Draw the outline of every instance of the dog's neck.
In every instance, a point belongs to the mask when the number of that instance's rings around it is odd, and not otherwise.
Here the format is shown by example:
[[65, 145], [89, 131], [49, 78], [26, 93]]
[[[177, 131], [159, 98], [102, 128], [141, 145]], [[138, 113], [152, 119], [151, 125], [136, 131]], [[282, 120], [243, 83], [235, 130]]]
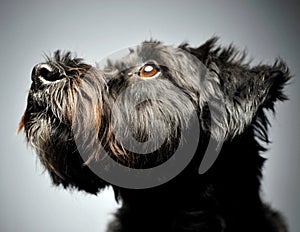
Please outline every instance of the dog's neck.
[[[138, 190], [124, 189], [115, 187], [116, 197], [121, 200], [124, 207], [119, 210], [123, 212], [117, 215], [123, 226], [136, 224], [137, 228], [129, 228], [135, 231], [141, 225], [146, 224], [153, 229], [172, 225], [176, 224], [176, 229], [183, 220], [186, 224], [188, 221], [191, 225], [181, 225], [178, 227], [187, 228], [198, 226], [200, 230], [202, 221], [204, 226], [213, 229], [204, 231], [221, 231], [225, 224], [234, 224], [237, 220], [241, 226], [245, 223], [243, 219], [247, 215], [255, 221], [261, 217], [263, 208], [259, 193], [260, 185], [261, 169], [264, 159], [259, 156], [260, 147], [254, 137], [251, 129], [248, 133], [237, 137], [224, 145], [220, 154], [216, 162], [208, 172], [202, 175], [197, 174], [199, 162], [192, 162], [184, 171], [171, 181], [161, 186], [154, 188]], [[170, 232], [170, 227], [165, 229]], [[242, 165], [247, 162], [249, 165]], [[133, 219], [136, 223], [131, 223]], [[151, 221], [155, 224], [151, 226]], [[201, 154], [200, 150], [197, 154]]]

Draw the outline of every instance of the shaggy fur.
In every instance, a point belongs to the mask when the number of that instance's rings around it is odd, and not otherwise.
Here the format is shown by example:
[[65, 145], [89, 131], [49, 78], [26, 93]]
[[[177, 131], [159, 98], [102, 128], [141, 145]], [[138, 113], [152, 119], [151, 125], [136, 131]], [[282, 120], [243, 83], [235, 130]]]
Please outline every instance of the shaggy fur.
[[[109, 226], [108, 231], [115, 232], [191, 231], [228, 232], [254, 231], [269, 232], [287, 232], [285, 223], [280, 214], [272, 209], [260, 199], [260, 183], [264, 159], [260, 155], [265, 149], [262, 144], [270, 142], [267, 135], [268, 120], [264, 110], [274, 111], [274, 102], [287, 100], [282, 90], [290, 78], [288, 69], [284, 61], [278, 60], [272, 65], [260, 65], [252, 67], [244, 61], [245, 54], [239, 52], [232, 46], [225, 48], [215, 46], [217, 38], [212, 38], [200, 47], [193, 48], [186, 44], [175, 47], [166, 46], [156, 41], [145, 42], [129, 52], [128, 56], [116, 61], [110, 60], [103, 70], [84, 63], [82, 59], [72, 57], [70, 53], [55, 52], [53, 57], [48, 57], [45, 62], [34, 67], [32, 74], [32, 85], [29, 93], [27, 107], [19, 125], [19, 130], [24, 129], [27, 140], [37, 152], [42, 163], [49, 172], [55, 185], [78, 189], [95, 194], [107, 186], [112, 185], [117, 200], [122, 202], [122, 206], [115, 215], [116, 219]], [[200, 136], [196, 152], [191, 161], [181, 173], [171, 180], [156, 187], [140, 189], [132, 189], [118, 186], [101, 179], [92, 169], [97, 169], [110, 173], [110, 167], [105, 162], [108, 156], [124, 166], [136, 169], [149, 169], [162, 164], [170, 158], [178, 148], [189, 142], [181, 139], [182, 130], [191, 130], [194, 126], [190, 119], [195, 111], [199, 122]], [[217, 159], [208, 171], [199, 175], [199, 167], [210, 139], [223, 144]], [[145, 69], [149, 71], [149, 67], [158, 74], [153, 78], [141, 78]], [[219, 110], [221, 101], [224, 108]], [[141, 146], [136, 149], [136, 144]]]

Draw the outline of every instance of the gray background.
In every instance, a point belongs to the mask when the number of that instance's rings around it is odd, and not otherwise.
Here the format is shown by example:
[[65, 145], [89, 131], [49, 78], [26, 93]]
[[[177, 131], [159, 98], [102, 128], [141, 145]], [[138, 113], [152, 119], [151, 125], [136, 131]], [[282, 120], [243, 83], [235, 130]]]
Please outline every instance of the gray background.
[[51, 187], [50, 179], [37, 162], [35, 154], [25, 145], [23, 135], [16, 136], [15, 131], [25, 106], [27, 91], [30, 85], [30, 75], [33, 65], [41, 61], [43, 52], [48, 53], [58, 48], [75, 51], [89, 62], [95, 62], [117, 50], [136, 44], [145, 39], [156, 38], [168, 44], [177, 44], [186, 39], [193, 45], [198, 45], [213, 35], [221, 36], [220, 43], [227, 45], [233, 41], [239, 48], [246, 48], [249, 52], [249, 56], [255, 58], [254, 63], [262, 62], [271, 63], [279, 55], [287, 61], [295, 77], [292, 84], [286, 90], [291, 99], [289, 102], [277, 104], [277, 117], [270, 116], [273, 126], [270, 132], [273, 143], [265, 156], [269, 158], [265, 166], [265, 175], [262, 194], [274, 206], [284, 212], [293, 232], [300, 231], [300, 197], [299, 114], [299, 75], [300, 7], [296, 1], [210, 1], [133, 1], [120, 3], [116, 1], [38, 1], [0, 1], [0, 47], [1, 83], [0, 100], [1, 104], [0, 191], [0, 232], [67, 231], [95, 231], [104, 232], [107, 221], [111, 218], [111, 214], [117, 206], [109, 189], [98, 197]]

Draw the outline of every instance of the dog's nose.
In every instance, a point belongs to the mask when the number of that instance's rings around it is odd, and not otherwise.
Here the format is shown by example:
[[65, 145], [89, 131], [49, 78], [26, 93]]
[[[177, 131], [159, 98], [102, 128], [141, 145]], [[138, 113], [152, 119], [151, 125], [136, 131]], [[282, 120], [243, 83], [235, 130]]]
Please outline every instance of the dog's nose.
[[44, 81], [52, 82], [60, 80], [63, 78], [63, 75], [61, 75], [58, 69], [49, 65], [50, 64], [41, 63], [43, 64], [38, 64], [33, 68], [31, 77], [33, 82], [37, 81], [38, 80], [46, 82]]

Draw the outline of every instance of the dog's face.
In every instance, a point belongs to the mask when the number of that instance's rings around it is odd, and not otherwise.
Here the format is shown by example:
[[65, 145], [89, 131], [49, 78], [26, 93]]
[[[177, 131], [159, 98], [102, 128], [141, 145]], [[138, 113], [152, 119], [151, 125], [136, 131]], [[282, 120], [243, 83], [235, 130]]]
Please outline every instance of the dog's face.
[[276, 99], [284, 100], [284, 96], [281, 92], [283, 85], [289, 78], [288, 71], [282, 62], [272, 66], [260, 66], [251, 69], [240, 60], [234, 60], [235, 52], [232, 48], [222, 50], [214, 48], [215, 38], [196, 49], [190, 48], [185, 45], [175, 48], [155, 42], [146, 42], [129, 52], [128, 56], [116, 61], [109, 61], [103, 71], [84, 63], [81, 59], [71, 57], [70, 53], [61, 54], [58, 50], [52, 58], [47, 58], [46, 62], [36, 65], [32, 72], [32, 83], [28, 98], [27, 107], [19, 126], [19, 130], [24, 128], [27, 139], [36, 150], [42, 162], [49, 171], [55, 184], [73, 186], [94, 193], [107, 184], [93, 173], [87, 166], [91, 163], [102, 168], [101, 163], [105, 156], [100, 156], [103, 152], [125, 166], [137, 169], [152, 168], [168, 160], [183, 143], [187, 143], [182, 136], [183, 130], [191, 130], [196, 126], [192, 119], [196, 114], [201, 136], [198, 139], [198, 150], [205, 151], [209, 138], [218, 141], [225, 141], [243, 133], [246, 127], [253, 126], [264, 135], [266, 128], [266, 119], [262, 109], [272, 108]]

